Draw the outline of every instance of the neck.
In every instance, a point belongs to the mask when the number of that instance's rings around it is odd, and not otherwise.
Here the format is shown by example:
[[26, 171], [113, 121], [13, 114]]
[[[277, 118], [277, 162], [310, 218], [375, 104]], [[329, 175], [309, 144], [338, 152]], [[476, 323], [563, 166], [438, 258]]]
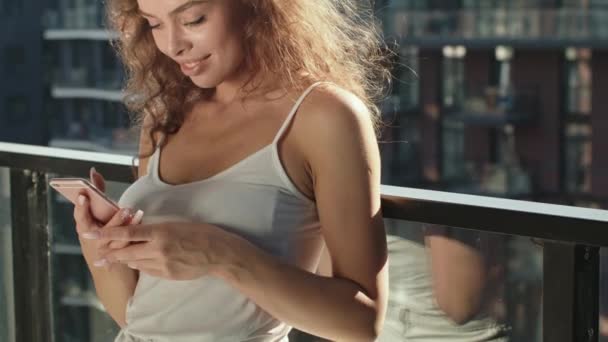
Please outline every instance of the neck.
[[235, 72], [235, 77], [227, 79], [216, 87], [210, 100], [219, 104], [225, 105], [248, 98], [253, 98], [258, 96], [265, 95], [273, 91], [279, 90], [281, 88], [273, 78], [259, 73], [255, 75], [251, 72], [246, 71], [241, 68]]

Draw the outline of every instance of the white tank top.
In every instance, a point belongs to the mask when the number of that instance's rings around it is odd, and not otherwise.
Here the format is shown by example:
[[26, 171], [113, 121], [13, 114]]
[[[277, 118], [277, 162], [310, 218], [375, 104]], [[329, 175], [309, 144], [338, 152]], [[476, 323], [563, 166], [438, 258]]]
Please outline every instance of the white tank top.
[[[143, 224], [166, 221], [202, 222], [216, 225], [245, 238], [264, 250], [302, 269], [312, 272], [316, 271], [323, 243], [317, 211], [316, 204], [301, 193], [290, 180], [279, 158], [278, 143], [305, 98], [319, 82], [309, 87], [297, 101], [270, 145], [266, 146], [223, 171], [206, 179], [185, 184], [173, 185], [163, 182], [159, 176], [160, 143], [150, 160], [147, 173], [126, 189], [118, 202], [121, 207], [137, 208], [144, 211]], [[219, 277], [207, 276], [188, 281], [174, 281], [162, 279], [140, 273], [139, 281], [126, 309], [126, 325], [115, 341], [165, 341], [176, 342], [231, 341], [287, 341], [287, 334], [291, 327], [271, 316], [249, 299]]]

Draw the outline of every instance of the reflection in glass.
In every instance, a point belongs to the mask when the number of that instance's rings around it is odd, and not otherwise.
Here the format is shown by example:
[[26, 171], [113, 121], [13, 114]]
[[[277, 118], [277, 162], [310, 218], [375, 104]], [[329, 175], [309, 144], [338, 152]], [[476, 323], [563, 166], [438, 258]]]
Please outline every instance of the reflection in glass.
[[542, 332], [539, 314], [541, 305], [542, 273], [541, 250], [527, 239], [495, 234], [484, 233], [448, 227], [442, 227], [395, 220], [385, 220], [388, 237], [390, 289], [388, 314], [380, 342], [396, 341], [540, 341]]

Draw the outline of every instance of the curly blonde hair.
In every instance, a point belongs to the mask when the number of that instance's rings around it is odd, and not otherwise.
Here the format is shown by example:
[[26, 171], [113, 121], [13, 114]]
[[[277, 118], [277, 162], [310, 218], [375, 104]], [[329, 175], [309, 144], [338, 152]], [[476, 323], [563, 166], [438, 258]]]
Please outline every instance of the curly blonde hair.
[[[331, 82], [353, 93], [363, 100], [370, 110], [376, 129], [379, 123], [380, 111], [376, 104], [383, 98], [391, 80], [390, 71], [390, 53], [383, 41], [370, 6], [364, 7], [356, 0], [233, 0], [241, 3], [246, 19], [243, 31], [245, 64], [255, 75], [259, 73], [272, 75], [277, 78], [278, 84], [286, 84], [293, 89], [303, 89], [305, 85], [301, 75], [306, 74], [311, 81], [321, 80]], [[171, 135], [178, 131], [183, 122], [185, 114], [195, 101], [209, 95], [211, 90], [199, 88], [181, 72], [178, 65], [157, 49], [147, 21], [140, 15], [137, 0], [107, 0], [107, 17], [110, 28], [119, 33], [119, 39], [113, 43], [125, 67], [127, 75], [125, 103], [131, 114], [135, 129], [141, 127], [144, 117], [149, 116], [152, 121], [149, 132], [150, 141], [156, 146], [155, 134]], [[253, 76], [246, 85], [253, 81]]]

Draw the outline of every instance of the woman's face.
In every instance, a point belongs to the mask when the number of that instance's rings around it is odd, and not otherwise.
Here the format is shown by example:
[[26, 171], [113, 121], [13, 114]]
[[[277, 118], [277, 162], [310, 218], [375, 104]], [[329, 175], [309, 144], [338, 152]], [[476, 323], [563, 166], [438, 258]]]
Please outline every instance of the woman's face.
[[242, 18], [238, 18], [237, 0], [137, 0], [141, 14], [148, 22], [156, 44], [160, 51], [178, 63], [183, 73], [192, 79], [193, 83], [202, 88], [212, 88], [233, 76], [243, 62], [243, 47], [241, 25]]

